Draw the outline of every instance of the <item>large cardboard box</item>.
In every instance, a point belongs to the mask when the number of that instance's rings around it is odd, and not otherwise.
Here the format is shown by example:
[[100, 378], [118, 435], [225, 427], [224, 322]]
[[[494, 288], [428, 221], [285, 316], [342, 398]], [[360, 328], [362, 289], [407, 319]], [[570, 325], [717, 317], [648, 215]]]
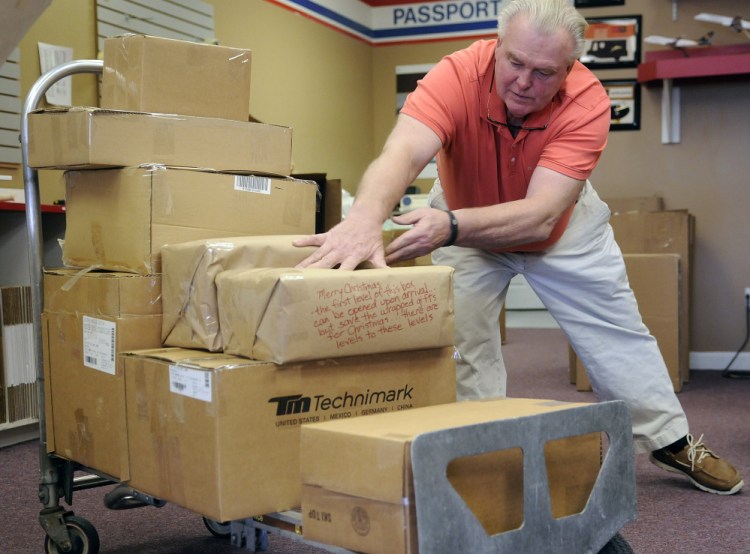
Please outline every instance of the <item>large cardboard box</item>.
[[680, 375], [683, 382], [689, 382], [690, 328], [691, 313], [690, 300], [692, 292], [692, 263], [695, 228], [695, 218], [685, 210], [671, 210], [656, 212], [637, 212], [613, 214], [610, 220], [616, 240], [624, 254], [678, 254], [680, 258], [680, 314], [679, 318], [680, 334], [679, 359]]
[[122, 368], [116, 357], [121, 351], [160, 347], [161, 307], [161, 281], [159, 276], [103, 272], [78, 273], [68, 269], [48, 269], [44, 275], [45, 308], [42, 324], [45, 380], [47, 448], [49, 452], [76, 462], [117, 479], [125, 480], [129, 478], [125, 405], [125, 386]]
[[[497, 399], [484, 401], [471, 401], [378, 415], [372, 417], [312, 424], [302, 427], [300, 455], [305, 462], [301, 467], [303, 532], [306, 539], [337, 546], [359, 552], [393, 554], [416, 554], [418, 538], [410, 452], [412, 442], [419, 435], [444, 429], [458, 429], [486, 422], [529, 416], [574, 408], [582, 405], [530, 399]], [[524, 455], [519, 447], [452, 460], [447, 468], [448, 480], [490, 536], [521, 527], [523, 523]], [[599, 472], [601, 439], [598, 432], [547, 442], [544, 447], [553, 517], [559, 518], [583, 512]]]
[[160, 249], [166, 244], [227, 236], [289, 234], [309, 234], [314, 232], [316, 192], [314, 183], [298, 180], [225, 174], [159, 167], [137, 167], [120, 169], [66, 172], [66, 233], [63, 248], [63, 262], [67, 265], [151, 274], [160, 272]]
[[[656, 340], [666, 365], [675, 393], [682, 390], [683, 381], [680, 370], [680, 318], [681, 284], [680, 257], [675, 254], [623, 254], [630, 285], [634, 293], [644, 323]], [[584, 391], [591, 390], [591, 385], [586, 374], [585, 367], [570, 348], [569, 359], [577, 390]]]
[[276, 363], [448, 346], [454, 345], [453, 268], [445, 266], [429, 266], [341, 271], [334, 269], [290, 269], [278, 268], [229, 270], [218, 274], [216, 280], [220, 329], [225, 352]]
[[313, 461], [300, 456], [300, 429], [303, 424], [413, 408], [455, 401], [455, 367], [452, 348], [323, 360], [282, 366], [196, 350], [169, 348], [134, 352], [123, 355], [125, 369], [131, 487], [189, 509], [216, 521], [228, 521], [300, 507], [301, 500], [300, 466]]
[[77, 107], [34, 111], [28, 116], [29, 144], [29, 166], [41, 169], [63, 169], [137, 166], [146, 163], [240, 173], [265, 174], [288, 176], [291, 171], [292, 147], [292, 128], [282, 126], [200, 117], [105, 110], [96, 108]]
[[292, 241], [305, 235], [268, 236], [231, 237], [194, 241], [165, 245], [161, 250], [163, 284], [162, 288], [163, 322], [162, 338], [164, 345], [204, 349], [211, 351], [222, 351], [223, 343], [219, 328], [219, 318], [215, 280], [218, 273], [229, 269], [267, 267], [293, 267], [315, 251], [317, 247], [294, 247]]
[[106, 109], [177, 114], [248, 121], [249, 111], [251, 68], [251, 51], [243, 49], [150, 36], [129, 34], [123, 36], [108, 38], [103, 41], [103, 64], [101, 106]]

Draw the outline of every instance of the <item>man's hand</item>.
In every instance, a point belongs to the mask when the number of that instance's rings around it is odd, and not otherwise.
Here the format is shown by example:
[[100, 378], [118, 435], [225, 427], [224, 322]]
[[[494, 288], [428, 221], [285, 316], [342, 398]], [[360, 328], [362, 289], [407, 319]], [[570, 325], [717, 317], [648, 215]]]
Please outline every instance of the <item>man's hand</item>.
[[449, 215], [443, 210], [431, 208], [419, 208], [391, 219], [396, 223], [402, 225], [413, 225], [412, 228], [395, 239], [388, 245], [385, 251], [386, 257], [386, 263], [391, 264], [407, 259], [411, 259], [428, 254], [446, 243], [450, 237], [451, 227]]
[[295, 240], [293, 244], [297, 246], [320, 246], [315, 252], [296, 266], [298, 268], [332, 268], [337, 267], [344, 270], [354, 270], [361, 262], [371, 262], [374, 267], [381, 268], [387, 267], [384, 256], [382, 226], [373, 220], [347, 218], [326, 233], [318, 234]]

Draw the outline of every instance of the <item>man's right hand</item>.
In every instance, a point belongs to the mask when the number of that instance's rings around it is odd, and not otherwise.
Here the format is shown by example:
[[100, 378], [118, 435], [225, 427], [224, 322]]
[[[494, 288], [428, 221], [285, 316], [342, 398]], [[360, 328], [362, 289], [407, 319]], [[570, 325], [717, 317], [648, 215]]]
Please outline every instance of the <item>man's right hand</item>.
[[312, 235], [293, 241], [294, 246], [319, 246], [316, 251], [296, 266], [298, 268], [332, 268], [337, 267], [343, 270], [354, 270], [361, 262], [370, 262], [375, 268], [383, 268], [387, 267], [385, 263], [382, 230], [382, 225], [373, 220], [349, 217], [325, 233]]

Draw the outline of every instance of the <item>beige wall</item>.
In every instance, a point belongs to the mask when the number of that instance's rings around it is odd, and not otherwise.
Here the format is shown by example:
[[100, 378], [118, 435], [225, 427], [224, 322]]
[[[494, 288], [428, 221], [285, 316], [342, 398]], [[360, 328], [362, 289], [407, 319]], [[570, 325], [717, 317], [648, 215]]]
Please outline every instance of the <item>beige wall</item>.
[[[740, 345], [745, 331], [743, 290], [750, 285], [750, 256], [747, 249], [750, 236], [750, 157], [746, 151], [750, 140], [750, 114], [745, 101], [750, 80], [686, 85], [682, 87], [682, 143], [674, 145], [660, 144], [660, 86], [642, 88], [641, 132], [613, 132], [607, 149], [591, 180], [603, 197], [662, 194], [668, 209], [687, 209], [696, 216], [692, 341], [693, 351], [732, 351]], [[331, 178], [340, 178], [346, 188], [353, 190], [362, 171], [380, 148], [395, 120], [395, 69], [396, 65], [435, 62], [443, 55], [469, 44], [468, 40], [376, 48], [263, 0], [209, 0], [215, 7], [216, 34], [222, 44], [253, 49], [251, 115], [265, 122], [293, 126], [295, 172], [326, 172]], [[746, 41], [745, 37], [723, 28], [693, 21], [693, 16], [703, 10], [726, 14], [742, 13], [747, 4], [739, 0], [679, 0], [678, 21], [672, 22], [672, 1], [628, 0], [624, 7], [584, 9], [586, 17], [643, 14], [643, 36], [658, 34], [696, 38], [712, 28], [716, 31], [715, 44]], [[74, 47], [77, 59], [95, 56], [94, 2], [56, 0], [22, 42], [24, 91], [38, 76], [37, 40]], [[95, 102], [96, 94], [93, 84], [74, 84], [74, 101], [84, 104]], [[602, 79], [635, 78], [636, 69], [598, 71]]]

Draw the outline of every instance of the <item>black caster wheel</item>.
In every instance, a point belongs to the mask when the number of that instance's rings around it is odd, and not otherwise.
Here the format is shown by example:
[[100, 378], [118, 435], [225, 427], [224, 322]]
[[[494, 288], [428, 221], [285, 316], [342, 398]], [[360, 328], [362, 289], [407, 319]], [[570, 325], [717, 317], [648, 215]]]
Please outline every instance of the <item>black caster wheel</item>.
[[99, 535], [93, 525], [86, 519], [76, 516], [65, 516], [65, 522], [71, 541], [71, 547], [68, 551], [63, 549], [48, 536], [45, 539], [45, 554], [98, 554], [100, 545]]
[[230, 522], [223, 523], [210, 519], [203, 517], [203, 522], [207, 529], [215, 536], [222, 539], [228, 539], [231, 533], [230, 528]]
[[599, 554], [633, 554], [633, 550], [624, 538], [618, 533], [600, 550]]

